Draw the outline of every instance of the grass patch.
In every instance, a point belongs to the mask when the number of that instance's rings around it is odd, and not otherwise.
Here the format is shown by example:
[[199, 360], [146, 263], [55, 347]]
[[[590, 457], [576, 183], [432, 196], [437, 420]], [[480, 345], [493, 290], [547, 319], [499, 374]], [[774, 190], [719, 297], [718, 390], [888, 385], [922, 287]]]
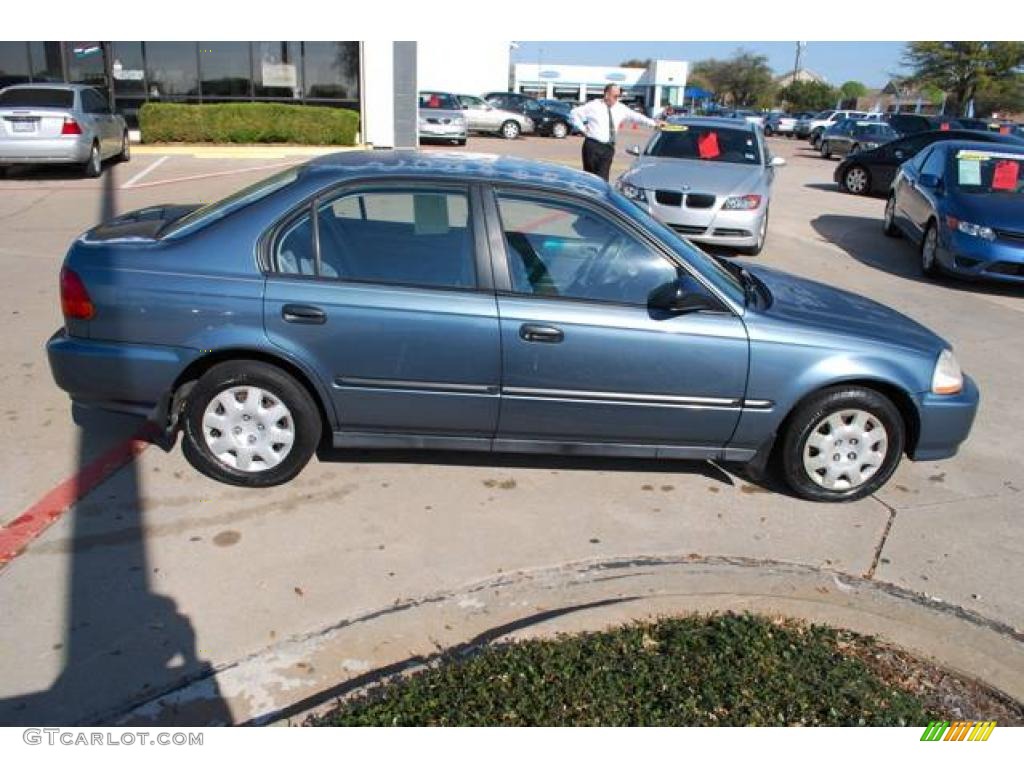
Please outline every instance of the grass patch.
[[489, 646], [458, 660], [447, 659], [415, 674], [393, 679], [345, 701], [334, 711], [310, 722], [315, 725], [583, 726], [812, 725], [924, 725], [938, 715], [916, 694], [880, 676], [876, 641], [854, 633], [795, 621], [729, 613], [641, 622], [608, 631]]
[[284, 143], [322, 145], [354, 145], [359, 123], [359, 114], [351, 110], [327, 107], [271, 103], [243, 103], [189, 104], [149, 102], [143, 105], [139, 112], [139, 121], [142, 140], [146, 143], [171, 142], [200, 143]]

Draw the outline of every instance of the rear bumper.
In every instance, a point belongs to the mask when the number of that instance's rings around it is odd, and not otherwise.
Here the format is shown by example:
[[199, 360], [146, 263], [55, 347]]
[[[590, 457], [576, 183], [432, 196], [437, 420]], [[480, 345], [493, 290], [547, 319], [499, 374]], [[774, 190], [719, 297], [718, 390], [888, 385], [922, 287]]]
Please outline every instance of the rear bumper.
[[920, 419], [920, 428], [917, 443], [909, 458], [920, 461], [945, 459], [955, 455], [960, 445], [967, 437], [973, 424], [980, 401], [980, 394], [976, 384], [970, 377], [964, 376], [964, 389], [961, 393], [952, 396], [934, 395], [926, 392], [918, 401], [918, 408]]
[[55, 138], [35, 139], [0, 139], [0, 164], [11, 165], [20, 163], [33, 164], [51, 164], [84, 163], [88, 160], [92, 142], [86, 135]]
[[156, 414], [170, 392], [174, 382], [188, 364], [198, 357], [200, 351], [188, 348], [155, 346], [100, 341], [69, 337], [63, 327], [51, 337], [46, 345], [48, 360], [55, 383], [77, 403], [125, 413], [150, 416]]

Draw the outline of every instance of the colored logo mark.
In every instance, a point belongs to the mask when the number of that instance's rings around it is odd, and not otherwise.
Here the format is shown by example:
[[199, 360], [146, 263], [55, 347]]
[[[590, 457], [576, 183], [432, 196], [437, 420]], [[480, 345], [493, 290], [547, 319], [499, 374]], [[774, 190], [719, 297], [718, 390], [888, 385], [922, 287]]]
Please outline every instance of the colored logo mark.
[[987, 741], [992, 732], [996, 726], [996, 721], [953, 721], [952, 723], [944, 721], [932, 721], [928, 725], [921, 737], [920, 741]]

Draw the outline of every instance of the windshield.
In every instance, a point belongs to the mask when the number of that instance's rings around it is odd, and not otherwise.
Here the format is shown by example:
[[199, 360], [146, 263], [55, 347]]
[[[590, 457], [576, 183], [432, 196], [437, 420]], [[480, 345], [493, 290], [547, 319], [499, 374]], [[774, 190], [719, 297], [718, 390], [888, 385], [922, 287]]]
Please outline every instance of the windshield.
[[887, 141], [896, 138], [899, 134], [888, 125], [879, 123], [873, 123], [866, 125], [862, 124], [855, 127], [853, 132], [855, 136], [859, 137], [868, 138], [878, 141]]
[[54, 88], [15, 88], [0, 93], [0, 107], [26, 107], [72, 109], [74, 101], [74, 95], [71, 90]]
[[479, 97], [465, 95], [461, 95], [458, 97], [464, 108], [477, 108], [485, 106], [485, 102]]
[[761, 164], [760, 152], [753, 132], [749, 130], [709, 126], [687, 125], [672, 125], [661, 130], [653, 139], [644, 153], [649, 156], [680, 159], [692, 159], [754, 165]]
[[719, 262], [718, 257], [713, 257], [696, 247], [677, 233], [666, 226], [613, 188], [610, 192], [610, 199], [615, 206], [674, 251], [719, 290], [739, 305], [744, 305], [746, 293], [743, 285], [739, 278]]
[[203, 228], [235, 211], [258, 201], [278, 190], [294, 182], [298, 177], [298, 170], [293, 167], [254, 184], [218, 201], [202, 207], [183, 217], [174, 221], [159, 233], [160, 237], [171, 239], [180, 237]]
[[1024, 190], [1024, 178], [1021, 174], [1021, 168], [1024, 163], [1024, 154], [1017, 154], [968, 150], [960, 150], [955, 157], [954, 176], [956, 189], [963, 192], [978, 194], [1021, 195]]
[[460, 110], [460, 105], [452, 95], [447, 93], [421, 93], [419, 96], [419, 107], [422, 109], [437, 109]]

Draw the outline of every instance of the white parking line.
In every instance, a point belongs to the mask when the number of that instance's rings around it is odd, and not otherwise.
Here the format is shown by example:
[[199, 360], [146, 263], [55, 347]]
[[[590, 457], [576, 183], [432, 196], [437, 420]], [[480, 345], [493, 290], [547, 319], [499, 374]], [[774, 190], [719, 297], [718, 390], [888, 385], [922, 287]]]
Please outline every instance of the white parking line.
[[158, 180], [135, 185], [135, 189], [149, 187], [217, 177], [234, 175], [251, 172], [275, 169], [287, 166], [297, 165], [305, 161], [304, 157], [297, 159], [262, 165], [221, 171], [204, 173]]
[[138, 173], [122, 185], [120, 189], [126, 189], [132, 187], [137, 182], [170, 158], [167, 156], [162, 156], [154, 162]]

